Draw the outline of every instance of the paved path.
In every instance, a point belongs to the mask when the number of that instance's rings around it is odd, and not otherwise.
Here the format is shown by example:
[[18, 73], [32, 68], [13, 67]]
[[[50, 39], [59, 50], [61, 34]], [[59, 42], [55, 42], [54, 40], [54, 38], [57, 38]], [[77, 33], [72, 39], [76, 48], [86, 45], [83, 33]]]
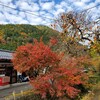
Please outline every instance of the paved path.
[[29, 84], [30, 83], [24, 83], [26, 84], [19, 83], [21, 84], [17, 84], [3, 89], [4, 88], [0, 89], [0, 100], [4, 100], [4, 97], [9, 95], [13, 93], [13, 92], [18, 93], [22, 91], [20, 90], [26, 91], [24, 90], [28, 90], [32, 88]]

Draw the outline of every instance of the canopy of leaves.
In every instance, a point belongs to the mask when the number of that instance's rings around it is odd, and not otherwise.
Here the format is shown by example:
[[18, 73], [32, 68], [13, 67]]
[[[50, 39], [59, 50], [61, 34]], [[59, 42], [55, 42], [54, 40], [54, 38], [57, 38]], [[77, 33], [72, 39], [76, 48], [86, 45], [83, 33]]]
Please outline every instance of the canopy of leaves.
[[70, 56], [66, 58], [63, 53], [57, 53], [51, 50], [51, 48], [47, 45], [45, 45], [41, 39], [39, 43], [37, 40], [34, 40], [34, 44], [26, 44], [28, 45], [18, 47], [14, 55], [13, 64], [14, 64], [14, 68], [18, 70], [20, 72], [26, 72], [27, 76], [28, 74], [30, 78], [30, 81], [33, 86], [34, 93], [37, 93], [42, 95], [42, 97], [47, 97], [48, 93], [51, 97], [51, 99], [57, 97], [65, 96], [66, 95], [67, 97], [74, 98], [82, 91], [75, 86], [82, 84], [86, 84], [88, 78], [85, 73], [84, 71], [86, 66], [91, 64], [90, 63], [89, 58], [85, 56], [83, 57], [70, 57]]
[[78, 41], [82, 41], [86, 40], [92, 42], [93, 44], [93, 40], [92, 38], [94, 37], [98, 40], [96, 41], [100, 41], [100, 23], [92, 20], [91, 19], [89, 16], [88, 12], [76, 13], [78, 12], [73, 12], [69, 11], [71, 12], [63, 13], [58, 17], [58, 19], [55, 23], [56, 27], [59, 26], [61, 28], [62, 32], [61, 34], [65, 36], [66, 37], [70, 37]]
[[50, 67], [55, 66], [56, 66], [56, 65], [59, 61], [60, 60], [59, 56], [56, 55], [55, 52], [52, 51], [49, 46], [45, 45], [42, 41], [42, 39], [39, 43], [35, 38], [34, 41], [34, 45], [30, 44], [26, 44], [28, 45], [18, 47], [14, 55], [14, 57], [13, 62], [15, 66], [14, 65], [15, 69], [16, 69], [21, 72], [24, 72], [28, 70], [32, 70], [33, 71], [37, 70], [38, 74], [39, 72], [44, 70], [44, 68], [48, 67], [48, 69], [50, 65]]
[[[59, 15], [57, 20], [55, 20], [55, 22], [53, 26], [55, 29], [59, 29], [61, 30], [60, 34], [62, 42], [62, 47], [65, 51], [66, 52], [68, 53], [66, 54], [71, 54], [73, 56], [77, 56], [77, 55], [79, 56], [85, 54], [89, 54], [86, 51], [88, 50], [90, 45], [92, 45], [92, 47], [97, 47], [96, 45], [98, 45], [98, 49], [96, 48], [95, 50], [92, 49], [91, 51], [93, 50], [93, 52], [90, 53], [94, 54], [92, 53], [95, 52], [95, 51], [99, 53], [99, 51], [98, 50], [100, 46], [100, 21], [97, 22], [92, 20], [91, 19], [88, 15], [89, 15], [88, 12], [76, 13], [78, 12], [73, 12], [69, 11], [71, 12], [63, 13]], [[87, 46], [82, 46], [85, 44]], [[96, 41], [98, 42], [95, 42]]]

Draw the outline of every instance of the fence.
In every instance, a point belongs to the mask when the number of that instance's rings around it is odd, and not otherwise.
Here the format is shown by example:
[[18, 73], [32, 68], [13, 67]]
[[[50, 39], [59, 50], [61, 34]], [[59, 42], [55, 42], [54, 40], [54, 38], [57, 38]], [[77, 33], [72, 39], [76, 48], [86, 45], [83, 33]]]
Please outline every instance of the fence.
[[26, 91], [21, 91], [20, 93], [16, 93], [14, 92], [10, 95], [7, 96], [3, 99], [8, 100], [17, 100], [18, 97], [25, 96], [30, 94], [34, 92], [32, 90], [28, 90]]

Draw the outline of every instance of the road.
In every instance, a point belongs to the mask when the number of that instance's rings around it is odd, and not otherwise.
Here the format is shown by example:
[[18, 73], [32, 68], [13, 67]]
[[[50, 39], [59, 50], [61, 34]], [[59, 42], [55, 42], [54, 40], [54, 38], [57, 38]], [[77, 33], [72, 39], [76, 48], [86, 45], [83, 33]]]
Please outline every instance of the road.
[[0, 91], [0, 100], [5, 100], [4, 97], [9, 95], [13, 93], [13, 92], [18, 93], [22, 91], [28, 90], [33, 88], [28, 84], [22, 84], [24, 85], [12, 86], [10, 88], [2, 89]]

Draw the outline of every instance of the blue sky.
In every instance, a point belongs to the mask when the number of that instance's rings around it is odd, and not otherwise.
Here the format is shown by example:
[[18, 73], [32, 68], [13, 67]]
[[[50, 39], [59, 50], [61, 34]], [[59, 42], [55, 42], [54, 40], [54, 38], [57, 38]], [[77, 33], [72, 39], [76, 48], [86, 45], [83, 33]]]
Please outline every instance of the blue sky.
[[[64, 12], [73, 11], [71, 10], [81, 11], [83, 10], [94, 6], [100, 4], [100, 0], [0, 0], [0, 4], [2, 4], [7, 5], [16, 9], [18, 10], [14, 10], [1, 5], [0, 6], [0, 24], [9, 24], [7, 23], [16, 24], [28, 24], [37, 25], [41, 24], [45, 25], [49, 25], [51, 24], [53, 20], [51, 20], [57, 18], [60, 13]], [[91, 10], [91, 14], [93, 19], [96, 19], [100, 14], [100, 6], [99, 6], [97, 7], [96, 7], [92, 9]], [[25, 12], [27, 11], [32, 13], [33, 14], [29, 14]], [[20, 10], [22, 11], [19, 11]]]

